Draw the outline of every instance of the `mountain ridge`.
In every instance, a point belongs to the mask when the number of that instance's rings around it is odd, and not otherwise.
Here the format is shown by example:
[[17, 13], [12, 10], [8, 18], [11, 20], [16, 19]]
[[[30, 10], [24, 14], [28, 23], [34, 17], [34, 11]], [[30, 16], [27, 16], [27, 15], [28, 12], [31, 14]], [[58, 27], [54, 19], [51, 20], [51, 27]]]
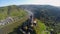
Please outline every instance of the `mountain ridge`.
[[[60, 32], [60, 28], [59, 27], [60, 25], [57, 24], [60, 24], [60, 11], [59, 7], [52, 6], [48, 5], [22, 5], [18, 7], [20, 7], [20, 8], [28, 10], [32, 12], [33, 14], [34, 12], [34, 16], [39, 19], [43, 22], [46, 23], [44, 24], [53, 29], [54, 29], [54, 32]], [[58, 27], [58, 28], [57, 29], [57, 27]]]

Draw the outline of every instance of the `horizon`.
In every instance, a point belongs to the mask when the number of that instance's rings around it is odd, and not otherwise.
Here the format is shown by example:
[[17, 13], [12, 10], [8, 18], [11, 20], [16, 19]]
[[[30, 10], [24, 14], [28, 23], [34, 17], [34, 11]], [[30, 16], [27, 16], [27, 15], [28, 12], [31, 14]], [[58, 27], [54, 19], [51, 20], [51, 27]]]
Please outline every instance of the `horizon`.
[[60, 0], [0, 0], [0, 7], [2, 7], [12, 5], [49, 5], [56, 6], [60, 6]]
[[[23, 4], [19, 5], [13, 5], [1, 6], [0, 7], [4, 7], [11, 6], [16, 6], [27, 5], [37, 5], [35, 4]], [[60, 7], [60, 6], [54, 6], [55, 7]], [[54, 5], [48, 5], [48, 6], [52, 6]], [[42, 6], [44, 6], [43, 4]], [[41, 5], [40, 4], [40, 6], [41, 6]], [[46, 6], [47, 6], [47, 5], [46, 5]]]

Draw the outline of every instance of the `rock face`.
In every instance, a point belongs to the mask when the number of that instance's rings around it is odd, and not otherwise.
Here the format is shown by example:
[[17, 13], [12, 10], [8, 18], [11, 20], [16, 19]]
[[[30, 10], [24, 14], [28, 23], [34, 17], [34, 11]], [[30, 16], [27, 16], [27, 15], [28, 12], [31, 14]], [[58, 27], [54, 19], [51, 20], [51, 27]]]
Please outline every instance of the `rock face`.
[[[26, 22], [25, 22], [20, 26], [16, 29], [18, 30], [15, 30], [17, 34], [20, 33], [21, 34], [31, 34], [35, 33], [36, 34], [35, 30], [34, 32], [34, 27], [36, 23], [37, 22], [34, 23], [33, 19], [34, 21], [33, 16], [30, 16], [30, 18], [28, 18]], [[36, 21], [36, 20], [35, 19], [35, 21]], [[32, 25], [34, 26], [31, 26]], [[17, 33], [17, 32], [18, 32], [19, 33]]]
[[16, 21], [22, 17], [24, 17], [27, 13], [23, 10], [17, 6], [15, 5], [10, 5], [12, 6], [0, 7], [0, 25], [5, 25], [14, 21]]
[[5, 25], [10, 23], [14, 21], [12, 17], [8, 17], [5, 19], [0, 21], [0, 25]]

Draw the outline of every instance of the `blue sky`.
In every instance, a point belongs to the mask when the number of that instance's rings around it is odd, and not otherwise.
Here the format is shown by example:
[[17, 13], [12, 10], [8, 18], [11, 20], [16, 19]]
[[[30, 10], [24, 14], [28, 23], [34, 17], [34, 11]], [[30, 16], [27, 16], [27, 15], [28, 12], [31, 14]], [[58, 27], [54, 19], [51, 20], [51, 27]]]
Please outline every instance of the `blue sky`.
[[0, 0], [0, 6], [4, 6], [13, 5], [18, 5], [27, 4], [31, 4], [42, 5], [51, 5], [56, 6], [60, 6], [60, 0]]
[[24, 4], [24, 2], [28, 2], [28, 0], [0, 0], [0, 6], [4, 6], [11, 5], [15, 5]]

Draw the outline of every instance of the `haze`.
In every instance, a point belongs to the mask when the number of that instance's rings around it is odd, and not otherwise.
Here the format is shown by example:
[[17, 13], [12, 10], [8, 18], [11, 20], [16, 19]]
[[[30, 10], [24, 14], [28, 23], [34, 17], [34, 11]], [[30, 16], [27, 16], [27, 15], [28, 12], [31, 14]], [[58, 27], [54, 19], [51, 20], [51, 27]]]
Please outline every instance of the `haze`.
[[21, 5], [30, 4], [41, 5], [51, 5], [56, 6], [60, 6], [60, 0], [0, 0], [0, 6], [4, 6], [13, 5]]

